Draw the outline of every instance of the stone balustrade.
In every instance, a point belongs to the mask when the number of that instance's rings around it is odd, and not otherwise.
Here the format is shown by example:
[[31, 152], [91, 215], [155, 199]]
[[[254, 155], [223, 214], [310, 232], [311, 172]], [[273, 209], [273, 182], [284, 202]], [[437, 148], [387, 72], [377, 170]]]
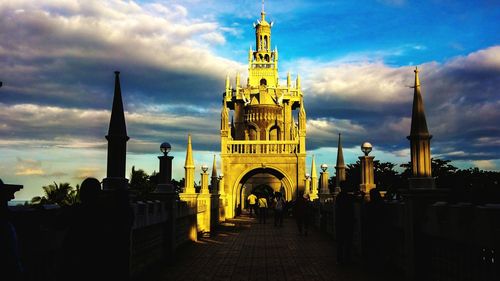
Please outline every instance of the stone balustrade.
[[233, 140], [227, 142], [227, 153], [234, 154], [290, 154], [299, 152], [299, 141], [246, 141]]

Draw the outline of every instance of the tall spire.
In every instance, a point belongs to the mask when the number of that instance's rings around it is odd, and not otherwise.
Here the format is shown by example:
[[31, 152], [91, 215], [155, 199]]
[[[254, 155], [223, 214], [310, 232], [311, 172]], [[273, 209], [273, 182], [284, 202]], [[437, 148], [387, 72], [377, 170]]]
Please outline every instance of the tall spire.
[[187, 193], [195, 193], [194, 182], [194, 172], [195, 168], [193, 158], [192, 145], [191, 140], [191, 136], [192, 135], [188, 134], [188, 139], [186, 155], [185, 166], [184, 165], [185, 171], [185, 187], [184, 192]]
[[311, 178], [317, 178], [317, 171], [315, 161], [315, 157], [313, 154], [312, 158], [311, 173]]
[[125, 179], [126, 159], [126, 143], [129, 139], [127, 133], [122, 99], [119, 75], [119, 71], [115, 71], [115, 84], [112, 108], [109, 129], [106, 138], [108, 142], [107, 167], [107, 178], [120, 179]]
[[192, 152], [192, 147], [191, 134], [188, 134], [188, 138], [187, 149], [185, 163], [185, 167], [193, 167], [194, 169], [194, 164]]
[[313, 154], [312, 158], [311, 171], [311, 184], [310, 186], [311, 190], [310, 199], [313, 200], [317, 199], [318, 197], [318, 187], [317, 172], [315, 160], [315, 156]]
[[423, 136], [429, 135], [425, 114], [423, 101], [421, 93], [420, 83], [418, 75], [419, 71], [417, 66], [414, 71], [415, 73], [415, 83], [414, 87], [413, 108], [412, 113], [411, 130], [410, 135], [425, 135]]
[[214, 154], [213, 162], [212, 171], [211, 177], [214, 178], [214, 177], [217, 178], [217, 174], [216, 159], [216, 155]]
[[119, 74], [121, 73], [119, 71], [115, 71], [115, 84], [113, 102], [111, 114], [110, 124], [108, 132], [108, 135], [127, 136], [126, 124], [125, 121], [121, 90]]
[[337, 156], [337, 160], [335, 168], [336, 170], [336, 180], [335, 184], [337, 194], [340, 190], [340, 184], [341, 182], [346, 180], [345, 170], [345, 166], [343, 154], [343, 149], [341, 139], [341, 134], [339, 133], [338, 145]]
[[407, 137], [410, 141], [412, 173], [413, 178], [426, 178], [428, 181], [417, 180], [410, 181], [410, 186], [413, 187], [421, 186], [425, 181], [425, 186], [429, 187], [433, 187], [434, 183], [431, 177], [431, 163], [430, 144], [430, 140], [432, 137], [429, 133], [426, 120], [423, 101], [421, 93], [419, 77], [418, 75], [419, 71], [417, 67], [414, 69], [415, 75], [415, 80], [412, 115], [410, 136]]
[[336, 166], [339, 167], [345, 167], [344, 159], [343, 154], [343, 149], [341, 141], [341, 133], [339, 133], [338, 144], [337, 159]]

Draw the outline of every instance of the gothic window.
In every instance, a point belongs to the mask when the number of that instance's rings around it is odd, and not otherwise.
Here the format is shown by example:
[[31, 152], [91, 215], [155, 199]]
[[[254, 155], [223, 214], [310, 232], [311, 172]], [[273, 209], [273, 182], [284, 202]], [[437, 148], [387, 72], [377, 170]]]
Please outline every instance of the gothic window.
[[269, 59], [269, 55], [267, 54], [266, 53], [265, 57], [264, 57], [266, 62], [267, 62], [271, 61]]
[[249, 126], [248, 129], [248, 136], [249, 140], [257, 140], [257, 131], [255, 127], [253, 126]]
[[262, 86], [263, 85], [267, 85], [267, 83], [266, 79], [262, 78], [260, 81], [260, 85]]
[[267, 36], [264, 36], [263, 46], [264, 50], [267, 50], [268, 49], [267, 44]]
[[280, 128], [278, 126], [274, 126], [270, 128], [269, 133], [269, 140], [279, 140], [280, 138]]

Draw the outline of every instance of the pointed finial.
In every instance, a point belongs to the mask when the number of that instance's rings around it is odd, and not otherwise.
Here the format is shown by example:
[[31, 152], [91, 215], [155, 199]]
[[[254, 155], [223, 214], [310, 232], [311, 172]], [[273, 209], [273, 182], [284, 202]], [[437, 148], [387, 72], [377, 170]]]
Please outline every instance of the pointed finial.
[[212, 173], [212, 178], [217, 178], [217, 174], [216, 161], [216, 155], [214, 154], [213, 162]]
[[299, 89], [301, 88], [300, 77], [297, 73], [296, 84], [296, 88]]
[[419, 135], [421, 136], [425, 135], [425, 136], [429, 135], [425, 114], [424, 110], [424, 106], [421, 91], [419, 77], [418, 75], [419, 71], [417, 67], [414, 69], [415, 75], [415, 79], [414, 92], [412, 114], [411, 127], [410, 136], [415, 136]]
[[108, 131], [108, 135], [113, 135], [126, 137], [128, 140], [124, 114], [124, 110], [121, 91], [120, 80], [119, 76], [120, 72], [115, 70], [115, 84], [113, 100], [109, 130]]
[[339, 133], [338, 145], [337, 156], [337, 162], [336, 166], [339, 167], [343, 167], [345, 166], [344, 162], [343, 151], [341, 139], [341, 133]]
[[194, 168], [193, 154], [192, 147], [191, 134], [188, 134], [188, 141], [186, 154], [185, 167], [192, 167]]
[[420, 84], [418, 74], [419, 73], [418, 66], [416, 66], [414, 71], [415, 75], [415, 84], [414, 86], [415, 88], [420, 86]]
[[317, 173], [315, 161], [315, 156], [313, 153], [312, 158], [311, 173], [311, 177], [314, 178], [318, 177], [317, 176]]
[[287, 74], [287, 87], [290, 88], [291, 86], [291, 75], [289, 71]]
[[264, 4], [264, 0], [262, 0], [262, 4], [261, 17], [261, 21], [265, 21], [265, 15]]

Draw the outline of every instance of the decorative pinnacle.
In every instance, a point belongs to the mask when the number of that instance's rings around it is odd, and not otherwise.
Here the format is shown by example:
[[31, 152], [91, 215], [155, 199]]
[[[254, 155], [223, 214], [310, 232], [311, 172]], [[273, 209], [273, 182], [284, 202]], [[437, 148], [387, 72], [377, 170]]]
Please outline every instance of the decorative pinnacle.
[[188, 141], [186, 154], [185, 167], [188, 168], [194, 168], [193, 154], [192, 149], [191, 134], [188, 134]]
[[264, 0], [262, 0], [262, 4], [261, 17], [261, 21], [265, 21], [265, 15], [264, 4]]
[[315, 159], [315, 155], [312, 155], [312, 159], [311, 172], [311, 177], [313, 178], [317, 178], [317, 173]]
[[216, 161], [216, 155], [214, 154], [213, 164], [212, 171], [212, 178], [217, 178], [217, 174]]

